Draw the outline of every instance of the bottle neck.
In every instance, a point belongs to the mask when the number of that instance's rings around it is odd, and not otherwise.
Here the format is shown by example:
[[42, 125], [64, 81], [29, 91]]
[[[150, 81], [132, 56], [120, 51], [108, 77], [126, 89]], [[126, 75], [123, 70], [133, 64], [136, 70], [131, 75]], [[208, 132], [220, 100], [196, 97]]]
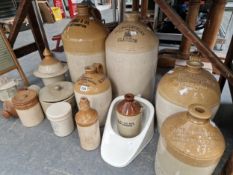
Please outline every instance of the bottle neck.
[[129, 22], [138, 22], [139, 20], [139, 16], [137, 12], [126, 12], [124, 15], [124, 21]]
[[193, 61], [189, 60], [188, 62], [187, 60], [187, 70], [190, 72], [194, 73], [198, 73], [202, 70], [203, 64], [202, 62], [198, 61]]
[[202, 105], [198, 104], [193, 104], [188, 107], [188, 113], [187, 115], [190, 121], [196, 124], [204, 124], [208, 122], [212, 114], [210, 109]]
[[88, 99], [84, 97], [83, 97], [80, 99], [79, 106], [80, 111], [86, 111], [90, 108], [90, 104]]
[[87, 5], [79, 4], [77, 6], [77, 10], [78, 16], [83, 17], [89, 17], [89, 7]]

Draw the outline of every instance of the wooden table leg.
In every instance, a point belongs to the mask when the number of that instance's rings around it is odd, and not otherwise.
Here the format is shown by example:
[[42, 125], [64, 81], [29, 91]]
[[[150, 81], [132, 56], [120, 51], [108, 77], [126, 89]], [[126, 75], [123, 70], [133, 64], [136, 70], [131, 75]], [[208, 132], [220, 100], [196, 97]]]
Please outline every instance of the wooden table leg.
[[[186, 20], [187, 25], [189, 26], [192, 31], [195, 31], [195, 28], [197, 19], [199, 12], [201, 1], [202, 0], [189, 0], [189, 7], [188, 14]], [[186, 37], [182, 36], [182, 40], [180, 48], [180, 52], [183, 58], [185, 59], [189, 59], [190, 53], [191, 42], [186, 38]]]

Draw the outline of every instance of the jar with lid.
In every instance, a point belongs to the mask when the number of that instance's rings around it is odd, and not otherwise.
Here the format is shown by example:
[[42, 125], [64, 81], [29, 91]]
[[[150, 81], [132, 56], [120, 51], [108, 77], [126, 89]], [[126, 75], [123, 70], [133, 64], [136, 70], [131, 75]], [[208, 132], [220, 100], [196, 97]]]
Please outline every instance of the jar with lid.
[[54, 58], [52, 54], [49, 50], [50, 49], [45, 48], [44, 53], [43, 51], [44, 58], [40, 64], [39, 63], [38, 69], [33, 72], [33, 73], [36, 77], [41, 78], [45, 86], [59, 81], [64, 81], [65, 79], [65, 74], [68, 70], [68, 66], [64, 63], [61, 63], [58, 59]]
[[157, 65], [157, 61], [158, 47], [159, 41], [155, 34], [147, 27], [139, 21], [139, 15], [135, 11], [130, 13], [125, 13], [124, 17], [124, 21], [121, 23], [111, 32], [106, 41], [106, 62], [107, 72], [113, 87], [113, 93], [114, 97], [125, 94], [130, 92], [136, 95], [142, 95], [142, 97], [152, 100], [154, 97], [154, 90], [155, 76]]
[[96, 110], [90, 107], [90, 104], [87, 98], [83, 97], [80, 100], [79, 106], [79, 111], [76, 115], [75, 118], [78, 130], [80, 141], [81, 147], [86, 150], [88, 151], [96, 149], [99, 146], [100, 142], [100, 130], [99, 125], [98, 114]]
[[203, 105], [197, 104], [193, 104], [188, 107], [188, 111], [180, 112], [172, 115], [166, 119], [162, 125], [160, 134], [161, 133], [158, 144], [157, 149], [155, 161], [155, 175], [175, 175], [177, 174], [182, 175], [210, 175], [212, 174], [225, 150], [225, 143], [224, 138], [222, 134], [215, 124], [210, 120], [211, 114], [211, 110]]
[[170, 71], [163, 76], [158, 85], [156, 95], [156, 102], [155, 100], [158, 125], [159, 130], [164, 120], [169, 116], [177, 112], [187, 110], [188, 106], [195, 103], [199, 103], [206, 106], [211, 109], [214, 116], [218, 109], [220, 104], [220, 88], [218, 83], [213, 75], [209, 72], [202, 68], [203, 64], [197, 60], [188, 60], [186, 66], [182, 67], [178, 67]]
[[24, 126], [28, 127], [32, 127], [38, 125], [44, 119], [44, 115], [38, 99], [37, 93], [35, 91], [31, 90], [21, 90], [17, 92], [17, 94], [13, 97], [12, 101], [20, 120]]
[[70, 73], [72, 81], [76, 82], [80, 76], [84, 73], [84, 68], [87, 66], [92, 64], [96, 62], [102, 64], [105, 72], [105, 40], [107, 36], [107, 31], [101, 21], [94, 18], [90, 15], [89, 6], [80, 4], [78, 4], [77, 7], [78, 14], [65, 28], [62, 35], [62, 39]]
[[78, 80], [75, 84], [74, 89], [77, 105], [81, 98], [82, 97], [87, 97], [90, 102], [91, 107], [92, 107], [97, 110], [100, 123], [102, 127], [105, 123], [106, 118], [108, 110], [109, 107], [112, 99], [112, 91], [110, 82], [106, 75], [103, 73], [103, 69], [102, 65], [98, 63], [94, 63], [93, 65], [85, 67], [85, 72]]
[[60, 81], [48, 85], [42, 88], [39, 92], [39, 99], [45, 114], [47, 109], [51, 104], [63, 101], [70, 103], [70, 106], [71, 104], [73, 114], [75, 114], [77, 106], [76, 105], [74, 94], [73, 83], [71, 82], [64, 81]]
[[137, 136], [140, 132], [141, 128], [142, 108], [142, 107], [138, 101], [134, 100], [134, 95], [129, 93], [125, 95], [123, 100], [118, 103], [116, 107], [117, 121], [117, 127], [120, 135], [124, 137], [128, 137], [128, 138]]

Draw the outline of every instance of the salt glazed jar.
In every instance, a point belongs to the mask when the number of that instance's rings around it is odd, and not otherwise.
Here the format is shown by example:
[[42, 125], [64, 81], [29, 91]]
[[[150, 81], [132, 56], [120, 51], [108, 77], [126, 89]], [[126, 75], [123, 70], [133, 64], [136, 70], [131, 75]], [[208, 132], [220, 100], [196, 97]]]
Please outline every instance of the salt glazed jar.
[[123, 100], [118, 103], [116, 107], [117, 119], [117, 127], [120, 135], [124, 137], [128, 137], [128, 138], [137, 136], [140, 132], [141, 128], [142, 108], [142, 107], [138, 101], [134, 100], [134, 95], [129, 93], [125, 95]]
[[[91, 107], [92, 107], [97, 110], [100, 123], [101, 127], [105, 124], [107, 113], [112, 100], [112, 92], [111, 85], [109, 80], [103, 72], [103, 68], [101, 64], [96, 63], [91, 66], [89, 66], [85, 67], [85, 72], [78, 80], [75, 84], [74, 87], [75, 96], [77, 104], [78, 104], [81, 98], [82, 97], [86, 97], [90, 101]], [[78, 107], [80, 107], [79, 104]]]
[[13, 97], [12, 101], [20, 120], [24, 126], [28, 127], [32, 127], [38, 125], [44, 119], [44, 115], [38, 99], [37, 94], [34, 90], [21, 90], [17, 92], [17, 94]]
[[136, 95], [141, 95], [145, 98], [151, 100], [153, 99], [155, 76], [157, 64], [157, 60], [158, 48], [159, 41], [155, 34], [146, 26], [139, 22], [139, 18], [138, 13], [134, 12], [129, 13], [125, 13], [124, 22], [121, 23], [111, 32], [106, 41], [106, 62], [107, 72], [113, 87], [113, 93], [114, 97], [125, 94], [130, 92]]
[[85, 5], [78, 4], [77, 8], [78, 14], [67, 26], [64, 30], [62, 35], [62, 39], [67, 60], [72, 81], [76, 82], [80, 76], [84, 73], [84, 67], [96, 62], [102, 64], [105, 71], [105, 40], [107, 36], [107, 31], [104, 27], [102, 23], [98, 20], [90, 16], [89, 11], [89, 7]]
[[192, 60], [188, 60], [186, 67], [178, 67], [170, 71], [163, 76], [158, 85], [156, 95], [156, 102], [155, 100], [158, 125], [159, 130], [164, 120], [169, 116], [177, 112], [187, 110], [188, 106], [195, 103], [199, 103], [208, 107], [211, 108], [213, 116], [214, 116], [218, 109], [220, 104], [220, 88], [218, 83], [213, 75], [201, 67], [204, 65], [200, 61]]
[[197, 104], [189, 105], [188, 111], [176, 113], [166, 119], [161, 128], [161, 133], [158, 144], [157, 149], [155, 161], [155, 174], [158, 175], [210, 175], [212, 174], [220, 159], [223, 154], [225, 147], [225, 143], [224, 138], [222, 134], [215, 124], [210, 120], [211, 114], [211, 110], [206, 107], [202, 105]]
[[68, 135], [71, 134], [74, 129], [74, 124], [72, 114], [71, 105], [67, 102], [60, 102], [52, 104], [47, 108], [46, 113], [46, 114], [52, 126], [53, 130], [56, 136], [63, 137]]
[[34, 76], [41, 78], [45, 86], [56, 82], [65, 80], [65, 74], [68, 70], [68, 68], [67, 64], [63, 63], [62, 63], [52, 55], [52, 53], [48, 50], [50, 49], [45, 48], [44, 53], [43, 51], [44, 58], [38, 67], [38, 69], [33, 72]]
[[96, 149], [99, 146], [100, 142], [100, 130], [99, 125], [98, 114], [96, 110], [90, 107], [90, 104], [87, 98], [83, 97], [80, 100], [79, 107], [80, 105], [79, 111], [76, 115], [75, 118], [78, 130], [80, 141], [81, 147], [86, 150], [88, 151]]

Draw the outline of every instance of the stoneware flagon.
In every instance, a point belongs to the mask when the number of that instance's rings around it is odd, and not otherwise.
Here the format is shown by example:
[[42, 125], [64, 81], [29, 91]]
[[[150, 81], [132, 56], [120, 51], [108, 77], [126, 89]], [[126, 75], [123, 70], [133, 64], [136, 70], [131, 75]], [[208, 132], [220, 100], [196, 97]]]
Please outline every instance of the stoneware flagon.
[[166, 119], [162, 125], [161, 129], [161, 133], [158, 144], [157, 149], [155, 161], [155, 175], [175, 175], [177, 174], [182, 175], [211, 175], [215, 169], [225, 149], [225, 143], [224, 138], [222, 134], [216, 125], [210, 120], [211, 114], [211, 110], [203, 105], [198, 104], [194, 104], [189, 106], [188, 111], [180, 112], [172, 115]]
[[119, 132], [121, 136], [129, 138], [129, 137], [133, 137], [137, 136], [140, 132], [142, 119], [141, 120], [142, 114], [142, 107], [139, 102], [136, 101], [133, 94], [132, 94], [129, 93], [124, 96], [124, 100], [120, 101], [117, 106], [116, 108], [117, 118], [117, 127]]
[[90, 104], [87, 98], [83, 97], [80, 100], [79, 104], [80, 108], [79, 107], [79, 112], [76, 114], [75, 119], [77, 125], [80, 141], [81, 147], [86, 150], [88, 151], [96, 149], [99, 146], [100, 142], [100, 130], [99, 125], [98, 114], [96, 110], [90, 107]]
[[72, 81], [76, 82], [80, 76], [84, 73], [84, 67], [90, 65], [96, 62], [102, 64], [105, 71], [105, 40], [107, 36], [107, 31], [104, 27], [100, 20], [95, 19], [90, 15], [89, 11], [89, 7], [85, 5], [78, 4], [77, 8], [78, 14], [66, 27], [63, 32], [62, 37], [65, 52], [67, 59], [69, 69]]
[[97, 110], [100, 123], [102, 127], [105, 123], [106, 118], [109, 106], [110, 106], [112, 99], [112, 91], [110, 82], [106, 75], [103, 72], [103, 68], [101, 64], [95, 63], [94, 64], [85, 68], [85, 72], [78, 80], [75, 84], [74, 88], [75, 96], [77, 104], [77, 106], [81, 98], [82, 97], [87, 97], [90, 102], [91, 107]]
[[33, 72], [34, 76], [41, 78], [45, 86], [59, 81], [64, 81], [65, 79], [65, 74], [68, 70], [68, 67], [66, 63], [62, 63], [52, 55], [52, 53], [48, 50], [50, 49], [45, 48], [44, 53], [43, 51], [44, 58], [40, 64], [39, 63], [38, 69]]
[[121, 23], [111, 32], [106, 41], [106, 62], [107, 72], [113, 87], [113, 93], [114, 97], [125, 94], [130, 92], [136, 95], [142, 95], [142, 97], [152, 100], [153, 99], [155, 75], [156, 71], [157, 63], [157, 57], [159, 40], [151, 30], [143, 24], [139, 22], [139, 18], [138, 13], [134, 12], [129, 13], [125, 13], [124, 22]]
[[186, 67], [178, 67], [170, 71], [163, 76], [158, 85], [156, 95], [156, 102], [155, 100], [158, 125], [159, 129], [163, 122], [168, 116], [177, 112], [187, 110], [188, 106], [195, 103], [199, 103], [211, 108], [213, 116], [214, 116], [220, 104], [220, 90], [219, 85], [214, 76], [209, 72], [202, 68], [203, 64], [199, 61], [195, 60], [188, 60]]

